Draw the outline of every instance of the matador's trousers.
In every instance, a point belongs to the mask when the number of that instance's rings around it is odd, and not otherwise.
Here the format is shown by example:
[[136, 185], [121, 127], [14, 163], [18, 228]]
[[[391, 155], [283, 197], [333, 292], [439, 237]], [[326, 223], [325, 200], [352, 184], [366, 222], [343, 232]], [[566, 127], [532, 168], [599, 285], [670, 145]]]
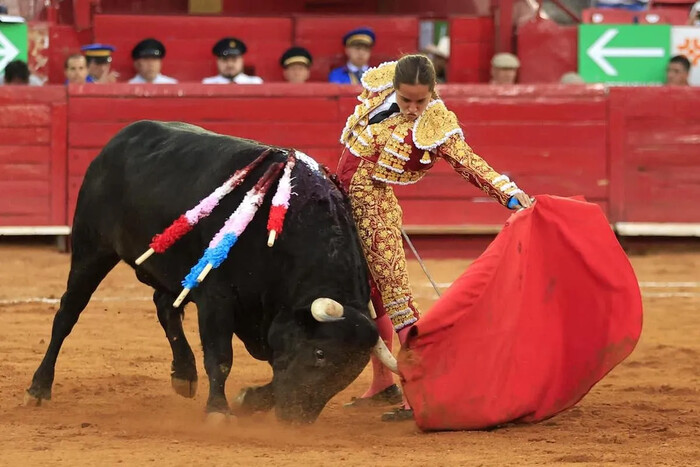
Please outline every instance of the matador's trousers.
[[396, 331], [414, 323], [419, 319], [420, 313], [414, 302], [410, 287], [401, 229], [402, 223], [402, 211], [391, 185], [371, 180], [369, 168], [371, 163], [362, 160], [346, 186], [351, 204], [353, 213], [372, 280], [372, 301], [378, 316], [385, 312], [391, 320]]

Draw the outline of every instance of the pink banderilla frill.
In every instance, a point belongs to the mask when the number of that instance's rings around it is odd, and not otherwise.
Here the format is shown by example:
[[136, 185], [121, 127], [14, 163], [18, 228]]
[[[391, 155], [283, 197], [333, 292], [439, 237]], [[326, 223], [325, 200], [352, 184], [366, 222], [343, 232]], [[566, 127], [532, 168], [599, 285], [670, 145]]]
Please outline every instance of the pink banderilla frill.
[[188, 274], [182, 282], [183, 290], [172, 305], [178, 308], [189, 292], [201, 282], [211, 270], [220, 266], [227, 257], [231, 249], [254, 217], [264, 198], [267, 191], [276, 178], [284, 165], [283, 163], [274, 163], [267, 170], [263, 176], [247, 194], [237, 209], [229, 217], [223, 226], [210, 242], [208, 247], [198, 262], [193, 266]]
[[135, 264], [140, 265], [154, 253], [162, 253], [164, 252], [187, 233], [202, 219], [208, 216], [224, 197], [232, 191], [243, 182], [248, 174], [254, 169], [270, 154], [271, 150], [269, 148], [264, 151], [252, 162], [245, 167], [236, 171], [231, 177], [195, 206], [177, 219], [161, 233], [154, 236], [149, 246], [150, 248], [138, 258], [136, 259]]

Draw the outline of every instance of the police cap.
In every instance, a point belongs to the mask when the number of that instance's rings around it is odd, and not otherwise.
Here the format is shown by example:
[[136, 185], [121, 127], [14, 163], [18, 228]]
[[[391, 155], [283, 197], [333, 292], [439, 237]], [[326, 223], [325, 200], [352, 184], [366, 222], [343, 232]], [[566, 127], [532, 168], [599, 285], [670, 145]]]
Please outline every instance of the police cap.
[[82, 46], [81, 50], [88, 61], [93, 61], [99, 63], [110, 63], [112, 60], [112, 54], [115, 50], [114, 46], [107, 44], [95, 43]]
[[352, 30], [347, 33], [343, 36], [343, 43], [345, 46], [356, 45], [365, 45], [370, 47], [374, 45], [375, 41], [375, 33], [371, 28], [367, 27], [361, 27]]
[[238, 56], [243, 55], [247, 52], [247, 48], [244, 42], [237, 38], [231, 37], [227, 37], [218, 41], [214, 46], [212, 50], [213, 54], [218, 57]]
[[290, 65], [295, 64], [302, 64], [307, 66], [311, 66], [312, 62], [312, 57], [308, 50], [302, 47], [292, 47], [287, 50], [283, 54], [280, 59], [280, 65], [284, 68]]
[[162, 43], [156, 39], [152, 38], [147, 38], [138, 43], [132, 50], [132, 59], [147, 58], [157, 58], [161, 59], [165, 57], [166, 50]]

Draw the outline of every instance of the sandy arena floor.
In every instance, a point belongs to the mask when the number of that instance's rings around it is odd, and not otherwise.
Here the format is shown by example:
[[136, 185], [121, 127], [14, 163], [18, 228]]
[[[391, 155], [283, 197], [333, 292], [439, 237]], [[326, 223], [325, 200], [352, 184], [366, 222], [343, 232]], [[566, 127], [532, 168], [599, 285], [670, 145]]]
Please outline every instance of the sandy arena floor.
[[[57, 366], [52, 402], [42, 407], [22, 407], [23, 394], [45, 351], [57, 305], [54, 300], [20, 302], [36, 298], [60, 299], [69, 268], [69, 257], [50, 246], [0, 242], [0, 465], [243, 465], [460, 465], [532, 465], [536, 464], [579, 465], [700, 465], [700, 253], [666, 253], [632, 257], [644, 293], [645, 325], [641, 340], [633, 355], [596, 386], [578, 406], [541, 424], [506, 428], [490, 432], [421, 433], [412, 422], [389, 424], [379, 421], [381, 409], [345, 410], [341, 404], [363, 391], [370, 378], [369, 369], [345, 391], [332, 400], [313, 427], [293, 428], [278, 424], [271, 415], [235, 420], [216, 428], [203, 424], [207, 386], [201, 355], [194, 307], [188, 308], [184, 326], [197, 358], [200, 377], [198, 395], [192, 400], [179, 397], [170, 389], [170, 350], [150, 299], [151, 291], [136, 280], [130, 268], [120, 264], [104, 281], [63, 347]], [[252, 359], [237, 340], [227, 394], [232, 397], [242, 385], [266, 383], [271, 373], [266, 364]], [[464, 270], [468, 261], [428, 261], [428, 266], [439, 282], [450, 282]], [[431, 305], [434, 295], [415, 262], [411, 268], [413, 284], [423, 310]]]

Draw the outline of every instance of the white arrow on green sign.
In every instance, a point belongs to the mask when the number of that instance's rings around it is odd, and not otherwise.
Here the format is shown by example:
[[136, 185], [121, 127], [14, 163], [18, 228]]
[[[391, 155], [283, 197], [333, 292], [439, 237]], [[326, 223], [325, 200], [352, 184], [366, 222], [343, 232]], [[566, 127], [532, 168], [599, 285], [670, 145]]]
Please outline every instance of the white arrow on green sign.
[[0, 23], [0, 72], [2, 72], [8, 63], [16, 59], [27, 61], [28, 40], [27, 37], [27, 25], [23, 23], [22, 24], [10, 23], [11, 24]]
[[579, 30], [579, 74], [588, 82], [644, 84], [662, 84], [665, 80], [665, 72], [670, 53], [670, 26], [666, 25], [580, 25]]

